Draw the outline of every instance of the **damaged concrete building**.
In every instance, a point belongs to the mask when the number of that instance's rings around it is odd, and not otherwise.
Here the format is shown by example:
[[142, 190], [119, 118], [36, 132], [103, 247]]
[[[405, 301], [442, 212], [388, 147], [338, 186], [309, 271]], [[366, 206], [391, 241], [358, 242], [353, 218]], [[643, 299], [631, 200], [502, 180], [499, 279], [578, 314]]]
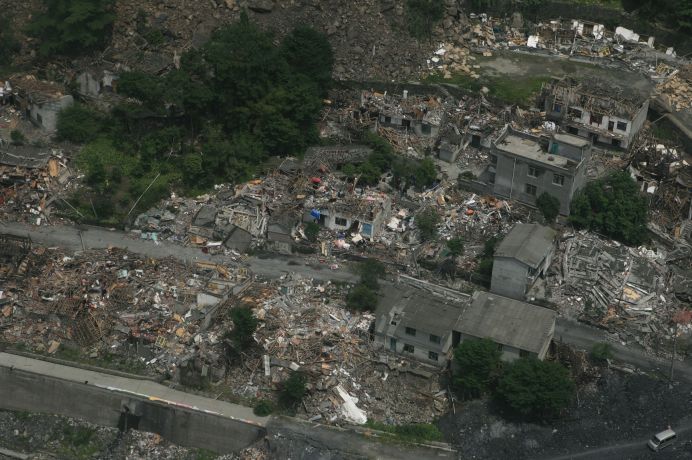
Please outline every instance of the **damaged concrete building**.
[[386, 287], [383, 301], [377, 309], [374, 340], [376, 347], [406, 356], [421, 362], [442, 367], [448, 365], [455, 347], [465, 340], [482, 339], [487, 338], [498, 344], [503, 360], [512, 361], [520, 357], [531, 356], [544, 360], [554, 334], [556, 313], [548, 309], [487, 292], [475, 292], [473, 296], [432, 285], [427, 290], [408, 286], [392, 285]]
[[314, 221], [331, 230], [355, 233], [359, 233], [364, 237], [371, 239], [378, 235], [391, 213], [391, 199], [387, 194], [376, 192], [370, 192], [360, 196], [348, 196], [340, 200], [334, 199], [317, 203], [308, 201], [305, 205], [305, 213], [302, 219], [306, 222]]
[[515, 130], [508, 124], [491, 144], [490, 164], [478, 180], [482, 183], [478, 185], [483, 192], [534, 206], [538, 197], [545, 192], [560, 200], [560, 214], [569, 215], [572, 196], [586, 184], [586, 169], [591, 156], [591, 143], [579, 137], [565, 134], [554, 134], [550, 137], [539, 137]]
[[556, 235], [555, 230], [538, 224], [516, 224], [499, 245], [495, 251], [492, 274], [491, 289], [493, 293], [519, 300], [525, 300], [527, 293], [539, 277], [544, 276], [551, 263], [555, 249], [554, 242]]
[[64, 87], [56, 83], [39, 80], [29, 74], [17, 77], [11, 77], [10, 79], [13, 89], [13, 98], [15, 106], [30, 119], [33, 123], [49, 132], [54, 132], [57, 128], [57, 118], [60, 111], [74, 104], [74, 98], [67, 93]]
[[624, 89], [596, 79], [581, 82], [571, 78], [556, 78], [542, 86], [542, 94], [544, 109], [549, 119], [558, 123], [569, 133], [588, 139], [595, 143], [618, 148], [627, 149], [646, 121], [649, 105], [649, 94], [632, 87]]
[[361, 101], [362, 111], [370, 110], [371, 113], [375, 112], [379, 125], [404, 130], [421, 137], [437, 137], [441, 128], [445, 124], [446, 116], [442, 101], [432, 96], [427, 98], [409, 96], [408, 91], [404, 89], [401, 97], [390, 94], [367, 91], [362, 92]]

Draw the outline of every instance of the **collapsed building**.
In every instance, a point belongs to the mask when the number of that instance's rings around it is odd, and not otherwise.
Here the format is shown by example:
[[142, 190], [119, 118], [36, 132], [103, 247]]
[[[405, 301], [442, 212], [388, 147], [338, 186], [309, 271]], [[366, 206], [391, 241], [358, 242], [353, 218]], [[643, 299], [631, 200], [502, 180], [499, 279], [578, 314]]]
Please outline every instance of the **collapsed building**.
[[340, 199], [330, 198], [320, 200], [313, 197], [307, 199], [304, 207], [305, 211], [303, 221], [314, 221], [331, 230], [361, 234], [371, 240], [378, 235], [391, 215], [391, 198], [384, 193], [371, 191], [362, 195], [355, 195], [345, 196]]
[[40, 80], [31, 75], [21, 75], [10, 77], [13, 90], [12, 97], [14, 105], [36, 125], [49, 132], [54, 132], [57, 128], [57, 118], [60, 111], [74, 104], [73, 96], [69, 95], [63, 85], [53, 82]]
[[625, 89], [616, 87], [603, 81], [594, 79], [581, 81], [567, 77], [557, 78], [543, 85], [542, 96], [548, 119], [559, 123], [568, 133], [588, 139], [594, 143], [627, 150], [646, 120], [649, 106], [649, 96], [632, 87]]

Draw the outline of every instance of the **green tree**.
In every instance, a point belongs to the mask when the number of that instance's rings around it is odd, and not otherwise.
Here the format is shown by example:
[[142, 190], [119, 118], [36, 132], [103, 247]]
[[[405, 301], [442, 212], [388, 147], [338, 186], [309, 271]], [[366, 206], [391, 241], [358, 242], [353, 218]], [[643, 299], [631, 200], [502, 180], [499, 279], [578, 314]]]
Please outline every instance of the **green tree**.
[[461, 395], [466, 398], [473, 398], [481, 396], [490, 390], [498, 377], [501, 370], [501, 353], [496, 343], [489, 339], [482, 339], [478, 340], [464, 340], [454, 351], [455, 372], [453, 378], [454, 386]]
[[103, 121], [103, 116], [98, 112], [80, 104], [75, 104], [60, 111], [58, 115], [57, 124], [57, 137], [62, 140], [66, 140], [77, 143], [86, 143], [97, 138], [101, 132]]
[[300, 372], [292, 372], [288, 378], [283, 382], [279, 399], [281, 403], [285, 408], [294, 409], [302, 400], [306, 392], [306, 386], [307, 380], [305, 375]]
[[26, 142], [26, 138], [22, 132], [18, 130], [11, 130], [10, 135], [10, 137], [12, 144], [17, 145], [22, 145]]
[[460, 237], [454, 237], [447, 241], [446, 245], [450, 255], [454, 259], [460, 256], [464, 252], [464, 248], [463, 239]]
[[433, 26], [442, 19], [444, 10], [444, 5], [442, 0], [407, 0], [406, 5], [406, 19], [409, 31], [412, 36], [418, 39], [431, 39]]
[[415, 170], [415, 180], [417, 187], [421, 190], [435, 183], [437, 179], [437, 172], [433, 160], [428, 157], [421, 161], [416, 165]]
[[123, 95], [138, 99], [150, 108], [159, 108], [163, 105], [164, 99], [164, 87], [161, 80], [157, 77], [143, 72], [133, 71], [131, 72], [125, 72], [120, 75], [118, 81], [118, 92]]
[[13, 20], [11, 16], [5, 15], [0, 18], [0, 67], [10, 63], [16, 53], [18, 53], [21, 48], [20, 40], [17, 40], [13, 26]]
[[115, 17], [114, 8], [115, 0], [43, 0], [46, 9], [37, 15], [28, 27], [28, 33], [39, 40], [38, 54], [43, 57], [49, 57], [55, 55], [75, 55], [104, 47], [110, 38]]
[[520, 414], [534, 418], [543, 418], [555, 416], [569, 404], [574, 396], [575, 386], [567, 369], [558, 363], [552, 362], [540, 361], [534, 358], [521, 358], [513, 363], [504, 373], [499, 382], [497, 390], [498, 397], [514, 410]]
[[306, 224], [305, 229], [305, 235], [309, 242], [316, 242], [320, 231], [320, 225], [314, 222], [310, 222]]
[[378, 280], [386, 274], [386, 268], [382, 263], [375, 259], [367, 259], [359, 265], [358, 269], [360, 276], [361, 283], [373, 290], [377, 290], [379, 287]]
[[378, 299], [377, 292], [364, 284], [361, 283], [354, 286], [347, 295], [346, 300], [346, 305], [350, 310], [363, 311], [374, 311], [378, 303]]
[[548, 223], [553, 223], [559, 214], [560, 207], [560, 203], [559, 199], [550, 194], [544, 191], [536, 200], [536, 205], [543, 216]]
[[234, 327], [230, 334], [230, 338], [239, 349], [248, 349], [254, 342], [253, 335], [258, 325], [258, 321], [254, 316], [251, 309], [247, 306], [241, 306], [230, 311], [230, 315], [234, 325]]
[[437, 234], [437, 226], [440, 221], [440, 217], [433, 208], [427, 208], [416, 216], [415, 222], [420, 232], [421, 238], [424, 241], [428, 241], [434, 239]]
[[310, 27], [302, 26], [295, 29], [284, 38], [281, 47], [282, 54], [293, 71], [312, 79], [317, 85], [321, 96], [326, 96], [331, 83], [331, 77], [334, 60], [333, 51], [325, 35]]
[[605, 362], [613, 357], [612, 347], [609, 343], [601, 342], [593, 345], [590, 354], [593, 360], [601, 363]]
[[255, 415], [264, 417], [269, 415], [273, 412], [274, 408], [271, 401], [265, 399], [261, 399], [256, 402], [253, 409], [253, 412]]
[[602, 179], [591, 182], [572, 200], [570, 220], [577, 228], [585, 228], [602, 233], [612, 238], [629, 245], [639, 245], [647, 240], [647, 199], [639, 190], [637, 183], [625, 172], [620, 171]]

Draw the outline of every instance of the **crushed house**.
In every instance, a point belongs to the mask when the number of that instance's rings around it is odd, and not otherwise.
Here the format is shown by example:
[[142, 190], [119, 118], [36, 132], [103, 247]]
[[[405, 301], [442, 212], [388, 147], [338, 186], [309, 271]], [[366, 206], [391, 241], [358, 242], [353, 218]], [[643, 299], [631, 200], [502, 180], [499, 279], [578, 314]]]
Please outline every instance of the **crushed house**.
[[28, 257], [32, 244], [29, 238], [22, 237], [6, 234], [0, 234], [0, 280], [18, 276], [22, 276], [27, 272]]
[[437, 137], [441, 128], [445, 124], [446, 116], [443, 103], [440, 99], [431, 96], [426, 98], [418, 96], [409, 96], [408, 91], [403, 89], [402, 96], [394, 96], [390, 94], [367, 91], [363, 91], [361, 97], [361, 112], [369, 111], [376, 114], [378, 122], [381, 126], [404, 130], [422, 137]]
[[549, 119], [558, 123], [569, 133], [589, 139], [593, 142], [619, 148], [627, 149], [646, 120], [649, 104], [649, 95], [631, 87], [626, 90], [600, 80], [591, 80], [580, 82], [574, 79], [565, 77], [561, 79], [555, 79], [543, 85], [542, 94], [544, 101], [544, 109]]
[[527, 293], [539, 277], [544, 275], [550, 265], [555, 249], [554, 243], [556, 232], [551, 228], [535, 224], [520, 224], [515, 225], [499, 245], [495, 251], [490, 292], [519, 300], [524, 300]]
[[12, 77], [10, 80], [13, 88], [13, 96], [14, 102], [18, 109], [28, 117], [33, 123], [51, 133], [57, 129], [57, 118], [60, 111], [70, 106], [75, 102], [71, 95], [67, 94], [64, 87], [56, 83], [39, 80], [30, 75], [24, 75], [19, 77]]
[[551, 310], [487, 292], [478, 291], [473, 294], [472, 300], [454, 327], [452, 346], [456, 346], [465, 340], [487, 338], [498, 344], [502, 353], [502, 360], [510, 361], [523, 357], [534, 357], [540, 360], [544, 360], [554, 334], [557, 313]]
[[490, 164], [479, 180], [484, 183], [485, 191], [500, 197], [518, 201], [535, 207], [537, 198], [544, 192], [560, 200], [560, 214], [569, 215], [572, 196], [586, 184], [586, 169], [591, 156], [591, 145], [589, 141], [572, 135], [562, 134], [554, 134], [549, 138], [535, 136], [514, 130], [508, 124], [491, 144]]
[[391, 198], [384, 193], [371, 191], [360, 195], [348, 195], [341, 199], [337, 198], [319, 202], [307, 201], [305, 207], [306, 211], [303, 218], [305, 222], [314, 221], [331, 230], [360, 234], [364, 237], [371, 239], [378, 235], [391, 213]]

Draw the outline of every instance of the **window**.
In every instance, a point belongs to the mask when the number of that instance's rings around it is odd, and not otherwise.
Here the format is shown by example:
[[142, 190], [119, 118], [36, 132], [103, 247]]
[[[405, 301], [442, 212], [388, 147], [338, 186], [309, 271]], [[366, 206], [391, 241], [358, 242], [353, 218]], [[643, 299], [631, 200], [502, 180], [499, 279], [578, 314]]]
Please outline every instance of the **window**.
[[528, 351], [524, 350], [520, 350], [519, 354], [521, 358], [526, 358], [530, 356], [530, 353]]
[[526, 184], [525, 187], [525, 192], [530, 195], [535, 196], [536, 196], [537, 192], [537, 187], [534, 185], [530, 184]]
[[562, 109], [562, 108], [561, 104], [554, 104], [553, 108], [553, 112], [557, 113], [561, 113]]
[[616, 124], [612, 121], [609, 121], [608, 124], [608, 131], [612, 132], [614, 130], [614, 126]]
[[387, 116], [385, 116], [384, 121], [384, 123], [390, 124], [391, 122], [391, 117]]
[[429, 359], [433, 361], [438, 361], [439, 355], [438, 357], [438, 353], [430, 351], [428, 354]]
[[578, 135], [579, 130], [575, 127], [571, 127], [571, 126], [567, 128], [567, 130], [569, 134]]
[[570, 108], [568, 112], [570, 116], [576, 119], [581, 120], [582, 115], [582, 111], [579, 109], [574, 108]]
[[415, 328], [407, 327], [405, 328], [405, 332], [407, 335], [414, 336], [416, 335], [416, 330]]
[[615, 147], [621, 147], [621, 140], [619, 139], [612, 139], [611, 144]]
[[432, 130], [431, 127], [431, 125], [427, 124], [423, 124], [422, 127], [422, 134], [426, 135], [430, 135]]
[[347, 219], [339, 217], [336, 217], [335, 220], [335, 224], [341, 226], [347, 226]]
[[622, 131], [626, 131], [627, 129], [628, 123], [626, 122], [617, 122], [617, 129]]
[[497, 350], [499, 351], [503, 351], [503, 345], [499, 343], [497, 343]]
[[441, 342], [441, 337], [433, 334], [430, 334], [430, 342], [438, 344], [442, 343]]
[[603, 120], [603, 116], [602, 114], [598, 114], [592, 113], [590, 116], [590, 124], [594, 124], [594, 123], [600, 126]]
[[404, 344], [403, 348], [403, 352], [413, 354], [414, 352], [414, 346], [409, 344]]
[[488, 182], [488, 183], [493, 184], [495, 183], [496, 173], [492, 172], [493, 173], [489, 173]]
[[565, 179], [564, 175], [556, 174], [554, 174], [553, 179], [553, 184], [556, 185], [563, 186], [564, 184], [564, 179]]
[[496, 155], [490, 155], [490, 163], [493, 165], [497, 165], [497, 163], [498, 159]]
[[539, 173], [539, 169], [533, 166], [529, 166], [528, 171], [528, 176], [531, 177], [535, 178], [538, 177]]

